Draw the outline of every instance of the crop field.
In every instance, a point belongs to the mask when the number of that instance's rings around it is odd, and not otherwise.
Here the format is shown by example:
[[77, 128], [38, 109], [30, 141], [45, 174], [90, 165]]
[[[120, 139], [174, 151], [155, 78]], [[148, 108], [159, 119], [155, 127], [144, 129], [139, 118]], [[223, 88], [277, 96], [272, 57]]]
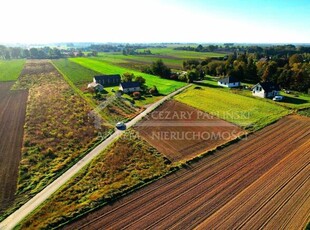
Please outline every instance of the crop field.
[[144, 141], [139, 139], [132, 129], [126, 133], [105, 150], [75, 177], [70, 180], [60, 191], [52, 196], [44, 205], [28, 218], [28, 220], [23, 222], [21, 228], [24, 229], [50, 229], [79, 214], [110, 201], [114, 198], [119, 196], [129, 190], [135, 188], [169, 172], [169, 165], [159, 152]]
[[222, 120], [184, 104], [173, 100], [171, 100], [166, 102], [151, 113], [143, 120], [137, 124], [136, 123], [135, 129], [140, 135], [143, 138], [169, 159], [174, 162], [182, 160], [187, 160], [232, 140], [237, 138], [246, 132], [237, 126]]
[[82, 89], [87, 87], [87, 84], [93, 81], [93, 77], [97, 75], [100, 75], [100, 73], [84, 67], [78, 64], [67, 59], [56, 59], [52, 61], [60, 70], [63, 73], [79, 88]]
[[176, 100], [184, 103], [228, 121], [250, 130], [257, 130], [271, 123], [288, 114], [289, 110], [278, 105], [253, 98], [232, 93], [225, 89], [221, 89], [202, 86], [198, 88], [193, 86], [191, 87], [175, 97]]
[[14, 194], [16, 191], [16, 187], [18, 175], [18, 167], [20, 162], [23, 137], [23, 129], [25, 118], [27, 98], [28, 94], [27, 90], [11, 91], [10, 89], [13, 84], [12, 82], [7, 82], [3, 83], [0, 83], [0, 149], [0, 213], [14, 201]]
[[219, 229], [257, 229], [261, 228], [272, 229], [304, 229], [310, 218], [310, 183], [309, 179], [310, 161], [310, 118], [295, 115], [285, 117], [273, 124], [240, 141], [196, 162], [181, 170], [109, 205], [88, 214], [71, 224], [67, 225], [65, 229], [180, 229], [208, 229], [212, 228]]
[[18, 59], [14, 60], [0, 60], [0, 82], [3, 81], [15, 81], [19, 76], [22, 70], [25, 63], [25, 60], [23, 59]]
[[[142, 66], [149, 65], [153, 62], [159, 59], [162, 59], [164, 63], [168, 66], [173, 69], [183, 69], [183, 60], [194, 59], [204, 59], [210, 57], [222, 57], [226, 54], [219, 53], [205, 52], [205, 53], [190, 51], [175, 50], [172, 48], [150, 48], [152, 55], [124, 55], [120, 52], [108, 53], [99, 53], [98, 57], [94, 58], [96, 59], [108, 62], [119, 66], [126, 67], [132, 69], [140, 70]], [[143, 48], [137, 51], [143, 52]]]
[[122, 74], [126, 72], [134, 73], [137, 76], [142, 76], [146, 81], [146, 85], [150, 87], [156, 85], [159, 91], [159, 93], [164, 94], [168, 94], [183, 86], [187, 83], [170, 80], [164, 79], [163, 79], [153, 75], [143, 73], [129, 69], [110, 64], [109, 63], [98, 60], [87, 58], [70, 58], [70, 60], [87, 68], [103, 74]]
[[[200, 52], [181, 50], [174, 50], [173, 48], [169, 47], [165, 48], [152, 48], [148, 49], [150, 50], [152, 54], [164, 56], [169, 56], [174, 58], [187, 59], [194, 59], [192, 58], [200, 59], [204, 59], [208, 57], [223, 57], [227, 54], [220, 53], [208, 52]], [[139, 51], [143, 51], [143, 48], [142, 50]]]
[[29, 89], [23, 140], [22, 157], [20, 164], [16, 201], [19, 205], [23, 203], [42, 189], [56, 178], [66, 169], [79, 159], [85, 155], [87, 150], [95, 145], [101, 139], [99, 134], [107, 132], [108, 128], [100, 123], [101, 121], [90, 115], [91, 109], [86, 102], [75, 93], [48, 60], [28, 60], [14, 89]]

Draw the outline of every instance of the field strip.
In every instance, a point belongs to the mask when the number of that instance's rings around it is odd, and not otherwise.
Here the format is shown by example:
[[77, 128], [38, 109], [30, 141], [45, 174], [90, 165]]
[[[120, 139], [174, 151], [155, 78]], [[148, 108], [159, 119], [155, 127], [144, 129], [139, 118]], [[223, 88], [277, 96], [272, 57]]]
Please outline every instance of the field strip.
[[[0, 223], [0, 230], [6, 230], [13, 229], [17, 224], [29, 214], [33, 211], [49, 197], [55, 192], [71, 178], [85, 166], [94, 158], [103, 151], [106, 147], [123, 134], [123, 132], [117, 129], [111, 136], [100, 144], [93, 150], [69, 169], [62, 175], [53, 182], [25, 204], [20, 208]], [[192, 85], [189, 84], [177, 90], [158, 101], [148, 108], [126, 124], [127, 128], [129, 128], [135, 124], [165, 101], [169, 99]]]
[[[309, 147], [310, 142], [306, 142], [283, 159], [247, 188], [244, 190], [233, 199], [207, 219], [196, 227], [198, 229], [204, 228], [208, 226], [212, 226], [218, 228], [228, 225], [240, 228], [243, 228], [251, 219], [259, 221], [259, 219], [256, 215], [260, 212], [266, 213], [268, 210], [262, 211], [273, 199], [274, 201], [281, 191], [285, 191], [286, 187], [291, 183], [291, 180], [296, 179], [303, 171], [304, 176], [308, 177], [306, 168], [309, 167], [309, 150], [306, 155], [302, 155], [300, 150]], [[274, 205], [272, 205], [273, 209], [279, 210], [296, 192], [299, 189], [304, 185], [307, 180], [308, 179], [298, 180], [299, 185], [293, 187], [292, 192], [287, 191], [287, 193], [283, 194], [284, 201], [281, 203], [276, 200]], [[270, 220], [278, 211], [273, 210], [266, 221]], [[270, 181], [272, 176], [277, 175], [274, 179]], [[300, 155], [297, 159], [296, 157], [296, 152]], [[230, 207], [234, 207], [233, 212], [231, 211]], [[250, 226], [256, 229], [257, 226]], [[251, 228], [248, 225], [246, 229]], [[249, 210], [246, 213], [245, 210]]]

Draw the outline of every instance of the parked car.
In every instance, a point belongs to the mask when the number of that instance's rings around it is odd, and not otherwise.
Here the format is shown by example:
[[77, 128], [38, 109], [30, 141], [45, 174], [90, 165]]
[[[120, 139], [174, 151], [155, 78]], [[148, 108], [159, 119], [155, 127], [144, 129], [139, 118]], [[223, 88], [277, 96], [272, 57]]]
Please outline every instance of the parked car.
[[283, 100], [283, 96], [276, 96], [272, 99], [275, 101], [282, 101]]

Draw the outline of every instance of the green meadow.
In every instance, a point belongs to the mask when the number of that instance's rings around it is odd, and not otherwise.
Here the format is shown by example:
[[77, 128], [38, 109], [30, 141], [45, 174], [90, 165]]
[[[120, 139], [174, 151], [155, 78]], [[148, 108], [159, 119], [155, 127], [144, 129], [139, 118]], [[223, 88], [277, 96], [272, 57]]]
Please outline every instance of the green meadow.
[[[155, 85], [158, 89], [161, 94], [168, 94], [185, 85], [187, 83], [170, 80], [164, 79], [153, 75], [142, 73], [141, 72], [126, 68], [118, 66], [102, 61], [90, 58], [70, 58], [69, 60], [78, 64], [84, 67], [103, 74], [122, 74], [128, 72], [135, 74], [137, 76], [141, 76], [146, 79], [146, 85], [150, 87], [154, 86]], [[81, 77], [81, 81], [82, 81], [84, 77], [82, 75]]]
[[16, 81], [19, 76], [23, 68], [25, 63], [25, 59], [18, 59], [14, 60], [0, 60], [0, 81]]
[[84, 67], [78, 64], [67, 59], [56, 59], [52, 61], [62, 73], [64, 73], [76, 86], [80, 87], [87, 86], [88, 83], [90, 83], [95, 75], [99, 75], [100, 73], [90, 69]]
[[281, 106], [252, 98], [232, 93], [225, 89], [197, 86], [193, 86], [191, 87], [175, 97], [175, 99], [179, 101], [211, 114], [220, 118], [236, 124], [251, 131], [260, 129], [284, 116], [288, 114], [289, 110]]

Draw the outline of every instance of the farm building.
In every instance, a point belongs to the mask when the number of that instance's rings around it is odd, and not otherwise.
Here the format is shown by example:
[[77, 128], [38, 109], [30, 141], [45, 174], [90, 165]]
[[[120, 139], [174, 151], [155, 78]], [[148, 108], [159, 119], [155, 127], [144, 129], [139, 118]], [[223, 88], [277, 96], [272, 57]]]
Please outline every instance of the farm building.
[[103, 86], [100, 84], [95, 82], [91, 82], [93, 83], [88, 84], [87, 88], [89, 89], [92, 88], [100, 92], [103, 90]]
[[260, 82], [262, 83], [257, 83], [252, 89], [252, 93], [255, 97], [256, 96], [263, 98], [270, 98], [279, 95], [279, 90], [280, 92], [279, 86], [271, 82]]
[[138, 82], [122, 82], [124, 83], [120, 83], [120, 85], [119, 89], [125, 93], [136, 92], [141, 90], [140, 85], [140, 83]]
[[106, 75], [94, 76], [93, 81], [95, 83], [101, 84], [103, 87], [112, 86], [116, 86], [120, 84], [121, 80], [121, 78], [119, 74], [115, 74], [117, 75]]
[[221, 86], [231, 88], [235, 87], [239, 87], [241, 85], [240, 81], [235, 78], [231, 76], [227, 77], [226, 77], [218, 80], [218, 85]]

